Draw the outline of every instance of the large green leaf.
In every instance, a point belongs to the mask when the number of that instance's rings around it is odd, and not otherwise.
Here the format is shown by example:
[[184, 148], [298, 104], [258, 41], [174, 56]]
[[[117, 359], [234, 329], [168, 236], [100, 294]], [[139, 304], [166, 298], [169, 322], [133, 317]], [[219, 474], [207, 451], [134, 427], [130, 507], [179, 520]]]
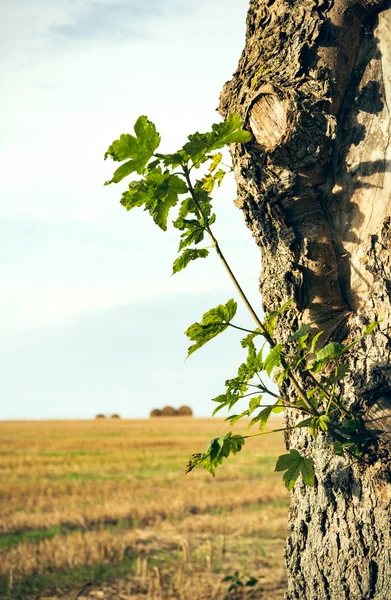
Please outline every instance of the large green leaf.
[[188, 348], [188, 356], [200, 348], [206, 343], [224, 331], [228, 327], [230, 322], [236, 314], [237, 304], [232, 298], [224, 305], [220, 305], [208, 311], [203, 315], [201, 323], [195, 323], [188, 328], [185, 333], [194, 344]]
[[312, 458], [306, 458], [300, 455], [298, 451], [294, 449], [291, 449], [289, 454], [281, 455], [278, 459], [275, 469], [275, 471], [285, 471], [283, 478], [285, 485], [289, 491], [291, 490], [296, 482], [300, 473], [301, 473], [304, 481], [307, 485], [312, 486], [314, 485], [314, 475], [313, 462]]
[[160, 136], [157, 132], [154, 124], [145, 116], [140, 116], [135, 123], [134, 129], [136, 137], [129, 134], [123, 134], [109, 146], [104, 158], [110, 157], [115, 161], [120, 162], [124, 160], [131, 159], [116, 170], [111, 180], [106, 182], [105, 185], [112, 183], [118, 183], [125, 177], [134, 172], [140, 174], [144, 173], [148, 162], [152, 157], [156, 149], [160, 143]]
[[312, 324], [313, 323], [309, 323], [309, 324], [304, 325], [301, 327], [291, 335], [288, 336], [288, 342], [292, 342], [297, 341], [307, 336], [307, 338]]
[[121, 134], [119, 139], [114, 141], [109, 147], [104, 157], [105, 161], [110, 156], [114, 161], [120, 162], [127, 159], [132, 158], [137, 154], [138, 148], [138, 142], [136, 138], [132, 135], [128, 134]]
[[135, 123], [134, 130], [137, 136], [139, 144], [139, 150], [147, 154], [151, 157], [160, 144], [161, 139], [159, 134], [157, 133], [155, 125], [145, 116], [140, 116]]
[[145, 209], [149, 211], [156, 224], [163, 230], [167, 230], [167, 220], [170, 209], [178, 203], [178, 196], [187, 192], [187, 187], [184, 181], [176, 175], [172, 175], [169, 171], [162, 172], [161, 168], [159, 167], [152, 170], [140, 181], [131, 182], [127, 191], [123, 193], [121, 203], [127, 210], [144, 205]]
[[341, 344], [337, 342], [331, 342], [316, 353], [316, 360], [319, 361], [330, 360], [336, 358], [341, 355], [345, 347]]

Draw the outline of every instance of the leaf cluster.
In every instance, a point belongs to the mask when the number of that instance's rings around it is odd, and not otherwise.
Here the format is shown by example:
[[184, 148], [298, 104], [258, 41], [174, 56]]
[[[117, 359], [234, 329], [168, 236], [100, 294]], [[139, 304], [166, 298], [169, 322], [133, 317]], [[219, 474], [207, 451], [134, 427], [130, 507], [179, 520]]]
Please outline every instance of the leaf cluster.
[[[248, 397], [248, 408], [240, 413], [230, 415], [227, 419], [232, 426], [243, 418], [251, 418], [247, 430], [257, 424], [260, 432], [250, 435], [234, 435], [230, 432], [212, 440], [204, 453], [193, 454], [186, 468], [186, 473], [200, 465], [214, 475], [217, 467], [231, 454], [237, 454], [242, 448], [247, 438], [266, 434], [265, 428], [271, 415], [289, 407], [306, 417], [294, 427], [308, 429], [311, 435], [316, 436], [322, 432], [331, 438], [331, 447], [336, 455], [359, 458], [369, 450], [369, 440], [363, 419], [344, 404], [344, 379], [349, 376], [349, 352], [378, 326], [378, 321], [369, 324], [358, 337], [348, 344], [332, 341], [319, 348], [322, 331], [313, 331], [313, 323], [306, 323], [277, 343], [275, 333], [279, 318], [292, 308], [293, 300], [288, 300], [278, 309], [269, 313], [263, 323], [255, 314], [224, 257], [212, 230], [217, 217], [213, 211], [211, 194], [232, 169], [223, 164], [223, 153], [218, 151], [230, 144], [247, 143], [252, 135], [243, 129], [243, 124], [236, 113], [220, 123], [214, 124], [208, 132], [189, 135], [186, 143], [174, 153], [164, 154], [158, 152], [161, 140], [154, 124], [145, 116], [140, 116], [134, 126], [134, 134], [123, 134], [108, 147], [105, 157], [121, 164], [106, 185], [120, 182], [129, 175], [134, 175], [122, 197], [121, 204], [129, 211], [135, 208], [143, 208], [163, 232], [171, 225], [180, 232], [177, 258], [173, 264], [173, 274], [181, 271], [198, 258], [207, 258], [210, 247], [215, 248], [257, 325], [256, 330], [246, 329], [233, 324], [238, 304], [232, 299], [204, 313], [201, 320], [190, 326], [185, 333], [191, 342], [188, 352], [189, 356], [231, 326], [245, 330], [247, 334], [240, 344], [248, 353], [234, 377], [225, 381], [225, 391], [212, 400], [217, 404], [213, 415], [226, 407], [230, 412], [239, 400]], [[303, 456], [294, 448], [289, 453], [279, 457], [275, 470], [284, 472], [283, 479], [287, 488], [291, 490], [300, 475], [307, 485], [315, 485], [313, 458]], [[265, 382], [265, 377], [275, 379], [278, 384], [287, 383], [286, 389], [294, 390], [288, 398], [275, 393]], [[202, 166], [203, 173], [193, 181], [191, 176]], [[259, 335], [266, 341], [259, 350], [256, 345]], [[212, 246], [202, 248], [206, 236], [210, 238]], [[264, 358], [265, 344], [270, 350]], [[303, 380], [305, 389], [300, 386]]]
[[[264, 359], [263, 354], [265, 343], [259, 351], [254, 344], [258, 336], [263, 334], [260, 330], [250, 331], [241, 342], [242, 347], [247, 350], [247, 358], [239, 367], [237, 374], [234, 378], [226, 380], [224, 393], [212, 399], [218, 405], [213, 412], [213, 416], [223, 409], [231, 411], [238, 401], [245, 397], [250, 397], [247, 409], [238, 414], [230, 414], [226, 419], [233, 427], [240, 419], [251, 417], [247, 430], [257, 424], [260, 432], [244, 438], [262, 435], [271, 415], [283, 411], [287, 406], [304, 414], [306, 418], [298, 423], [294, 428], [307, 428], [310, 434], [315, 437], [322, 431], [333, 439], [331, 446], [335, 454], [358, 457], [363, 455], [370, 441], [362, 419], [343, 406], [343, 381], [349, 374], [349, 365], [344, 361], [348, 352], [366, 336], [371, 334], [379, 323], [374, 321], [354, 340], [346, 345], [333, 341], [322, 347], [318, 347], [322, 332], [312, 333], [312, 323], [303, 325], [287, 337], [285, 343], [275, 344]], [[287, 488], [291, 490], [300, 474], [307, 485], [314, 485], [313, 458], [303, 456], [293, 448], [290, 453], [279, 457], [275, 471], [285, 471], [283, 479]], [[262, 378], [262, 373], [269, 377], [279, 368], [277, 381], [281, 382], [289, 377], [290, 371], [299, 369], [304, 378], [308, 375], [314, 386], [307, 388], [305, 405], [301, 396], [288, 400], [277, 395], [269, 389]], [[224, 320], [220, 305], [218, 319], [219, 329], [211, 330], [206, 336], [203, 330], [198, 330], [201, 345], [228, 326], [228, 314]], [[268, 334], [273, 335], [279, 316], [288, 310], [291, 304], [289, 301], [265, 320]], [[261, 404], [269, 396], [275, 397], [274, 403]], [[204, 463], [205, 455], [202, 461], [193, 465]], [[232, 312], [230, 319], [235, 316]], [[213, 468], [213, 475], [217, 464]]]
[[188, 463], [185, 469], [185, 473], [188, 473], [196, 467], [201, 466], [215, 477], [215, 468], [222, 463], [225, 457], [226, 458], [231, 454], [235, 455], [240, 452], [245, 442], [245, 438], [241, 435], [235, 435], [230, 432], [218, 438], [212, 439], [208, 446], [207, 450], [203, 453], [193, 454], [190, 458]]
[[[188, 142], [176, 152], [169, 154], [162, 154], [157, 152], [161, 139], [154, 124], [145, 116], [140, 116], [134, 126], [134, 134], [123, 134], [110, 145], [105, 155], [105, 159], [109, 157], [114, 161], [124, 163], [114, 171], [113, 178], [104, 184], [118, 183], [131, 174], [142, 175], [141, 179], [131, 181], [127, 190], [122, 195], [121, 203], [128, 211], [137, 207], [148, 211], [155, 222], [163, 231], [167, 230], [170, 211], [178, 205], [180, 195], [188, 195], [181, 201], [178, 214], [173, 220], [173, 226], [181, 231], [180, 241], [178, 251], [182, 254], [173, 262], [173, 274], [183, 270], [194, 260], [208, 257], [209, 249], [197, 247], [204, 239], [205, 232], [211, 234], [210, 226], [215, 222], [216, 215], [211, 213], [211, 194], [216, 184], [220, 186], [227, 172], [219, 167], [223, 157], [222, 153], [217, 151], [228, 144], [245, 143], [250, 140], [252, 134], [242, 129], [243, 125], [238, 115], [234, 114], [221, 123], [213, 124], [210, 132], [189, 135]], [[192, 184], [189, 177], [190, 171], [209, 161], [209, 169], [206, 175]]]

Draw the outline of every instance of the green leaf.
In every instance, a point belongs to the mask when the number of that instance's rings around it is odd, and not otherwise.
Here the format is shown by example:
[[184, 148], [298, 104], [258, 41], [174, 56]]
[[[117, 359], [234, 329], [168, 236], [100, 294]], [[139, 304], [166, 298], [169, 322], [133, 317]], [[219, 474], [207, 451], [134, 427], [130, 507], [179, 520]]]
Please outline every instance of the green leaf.
[[334, 454], [338, 456], [344, 456], [344, 449], [342, 443], [338, 441], [337, 441], [332, 444], [333, 448]]
[[369, 335], [377, 328], [381, 321], [374, 321], [367, 325], [367, 326], [362, 333], [362, 335], [363, 337]]
[[196, 210], [193, 199], [190, 197], [183, 200], [179, 211], [178, 218], [173, 223], [174, 227], [180, 230], [186, 229], [186, 217], [191, 213], [195, 214]]
[[276, 311], [278, 315], [279, 315], [283, 314], [288, 311], [292, 304], [294, 300], [292, 298], [287, 301]]
[[160, 142], [160, 136], [157, 132], [154, 124], [145, 116], [140, 116], [135, 123], [134, 129], [136, 137], [129, 134], [123, 134], [109, 146], [104, 158], [110, 157], [115, 161], [120, 162], [129, 158], [132, 159], [117, 169], [114, 174], [112, 179], [104, 184], [117, 183], [130, 174], [134, 172], [141, 174], [145, 172], [146, 165], [153, 155]]
[[159, 167], [149, 172], [143, 180], [131, 182], [127, 191], [123, 193], [121, 203], [127, 210], [144, 205], [145, 209], [149, 211], [153, 219], [158, 226], [165, 231], [167, 228], [167, 220], [170, 209], [178, 203], [178, 195], [187, 193], [187, 186], [181, 178], [166, 171], [164, 173]]
[[167, 222], [170, 209], [176, 205], [178, 201], [178, 195], [183, 194], [187, 192], [187, 188], [183, 180], [176, 176], [165, 172], [162, 176], [160, 182], [157, 186], [153, 197], [147, 200], [145, 207], [150, 213], [155, 222], [162, 230], [167, 231]]
[[358, 417], [354, 417], [352, 418], [345, 418], [342, 422], [340, 428], [341, 432], [345, 434], [352, 434], [358, 431], [362, 428], [362, 421]]
[[214, 172], [219, 165], [223, 157], [222, 153], [215, 153], [212, 158], [212, 160], [209, 169], [211, 174], [212, 173]]
[[[188, 328], [185, 333], [190, 340], [195, 342], [188, 350], [188, 356], [200, 348], [206, 343], [224, 331], [228, 327], [230, 322], [236, 314], [237, 304], [232, 298], [224, 305], [220, 305], [210, 310], [203, 315], [201, 323], [195, 323]], [[188, 250], [184, 252], [192, 252]]]
[[293, 302], [293, 299], [290, 299], [281, 306], [278, 310], [270, 311], [266, 317], [264, 324], [265, 328], [272, 337], [276, 326], [278, 316], [284, 313], [289, 309]]
[[137, 167], [135, 161], [131, 160], [122, 165], [115, 171], [111, 180], [105, 182], [104, 185], [108, 185], [112, 183], [118, 183], [127, 176], [137, 170]]
[[208, 193], [203, 189], [200, 181], [197, 181], [194, 187], [194, 193], [197, 201], [200, 206], [205, 219], [209, 219], [212, 209], [212, 200]]
[[256, 336], [261, 335], [261, 333], [259, 329], [256, 329], [254, 332], [250, 333], [244, 338], [241, 341], [241, 346], [244, 348], [248, 347], [250, 344], [253, 341]]
[[211, 174], [207, 174], [201, 181], [202, 186], [205, 191], [209, 193], [211, 193], [213, 190], [215, 186], [215, 177]]
[[331, 342], [316, 353], [316, 360], [319, 361], [331, 360], [341, 355], [345, 349], [344, 345], [337, 342]]
[[107, 151], [104, 156], [105, 161], [109, 156], [115, 161], [120, 162], [127, 159], [132, 158], [137, 154], [138, 147], [138, 143], [136, 138], [129, 134], [121, 134], [119, 139], [114, 141], [109, 147]]
[[270, 311], [266, 317], [266, 318], [263, 324], [264, 327], [271, 336], [273, 336], [275, 329], [277, 321], [278, 313], [277, 311]]
[[312, 323], [308, 324], [304, 325], [298, 329], [298, 330], [288, 337], [288, 342], [292, 342], [297, 341], [309, 335], [308, 334], [312, 325]]
[[214, 177], [216, 182], [217, 182], [219, 188], [221, 186], [226, 173], [224, 170], [220, 169], [215, 173]]
[[212, 415], [213, 416], [222, 409], [230, 405], [232, 400], [230, 396], [226, 394], [222, 394], [217, 397], [211, 400], [220, 404], [219, 405], [213, 412]]
[[[284, 407], [279, 399], [275, 404], [266, 406], [257, 416], [252, 419], [246, 430], [252, 427], [254, 424], [259, 423], [259, 428], [261, 431], [265, 428], [270, 417], [272, 413], [277, 414], [283, 411]], [[262, 398], [262, 396], [259, 396], [259, 403]]]
[[[247, 392], [249, 380], [258, 372], [262, 369], [262, 349], [257, 351], [252, 340], [249, 339], [247, 347], [248, 351], [247, 360], [240, 365], [236, 377], [225, 381], [226, 393], [217, 397], [214, 401], [218, 402], [220, 406], [214, 410], [213, 415], [217, 413], [221, 408], [228, 407], [229, 411]], [[250, 401], [248, 412], [248, 416], [259, 406], [262, 396], [258, 396]]]
[[285, 407], [281, 399], [278, 399], [276, 403], [275, 403], [273, 407], [273, 411], [271, 411], [275, 414], [278, 414], [284, 411], [285, 409]]
[[319, 428], [323, 431], [325, 432], [328, 431], [331, 420], [329, 419], [331, 418], [324, 414], [318, 417], [319, 423]]
[[251, 134], [249, 132], [242, 130], [243, 124], [238, 115], [235, 114], [228, 117], [224, 122], [212, 125], [212, 131], [202, 134], [198, 132], [188, 136], [189, 141], [183, 146], [183, 150], [189, 155], [192, 160], [194, 166], [199, 167], [207, 158], [208, 153], [224, 147], [225, 145], [239, 142], [244, 143], [248, 142], [251, 138]]
[[160, 154], [154, 153], [163, 163], [165, 167], [169, 166], [175, 168], [179, 166], [186, 165], [190, 157], [182, 150], [172, 154]]
[[315, 353], [316, 349], [317, 343], [320, 337], [324, 332], [322, 331], [320, 331], [312, 338], [311, 345], [310, 353]]
[[261, 395], [258, 396], [251, 399], [250, 399], [248, 412], [249, 414], [249, 415], [260, 406], [260, 402], [261, 402], [263, 396]]
[[281, 364], [281, 353], [284, 347], [280, 344], [277, 344], [270, 352], [266, 358], [263, 365], [266, 372], [270, 378], [273, 369]]
[[305, 483], [312, 487], [314, 484], [314, 475], [313, 462], [312, 458], [306, 458], [300, 455], [300, 454], [297, 450], [291, 449], [289, 454], [281, 455], [278, 459], [275, 469], [275, 471], [286, 471], [283, 477], [284, 483], [288, 490], [291, 490], [296, 482], [300, 473], [302, 476]]
[[219, 438], [214, 438], [210, 443], [205, 453], [199, 454], [193, 454], [190, 458], [185, 470], [186, 474], [198, 466], [202, 466], [214, 476], [216, 467], [223, 462], [223, 458], [227, 458], [230, 454], [236, 454], [240, 452], [245, 442], [243, 436], [239, 435], [234, 435], [230, 432]]
[[199, 258], [206, 258], [209, 253], [207, 249], [187, 249], [173, 262], [173, 274], [174, 274], [184, 269], [190, 262]]
[[193, 220], [184, 220], [184, 224], [186, 227], [186, 231], [181, 234], [181, 240], [179, 246], [179, 251], [192, 244], [197, 244], [204, 240], [204, 229], [197, 220]]
[[251, 428], [254, 424], [259, 423], [259, 429], [262, 431], [265, 427], [271, 414], [273, 410], [273, 405], [268, 405], [270, 406], [267, 406], [262, 410], [260, 412], [257, 416], [253, 418], [249, 424], [246, 429], [246, 431]]
[[313, 417], [309, 417], [301, 421], [295, 425], [295, 428], [300, 428], [309, 427], [311, 424], [313, 420]]
[[232, 426], [237, 422], [244, 417], [250, 416], [249, 415], [249, 411], [247, 410], [237, 415], [231, 415], [227, 417], [224, 421], [228, 421], [230, 422], [230, 426]]
[[160, 144], [161, 139], [159, 134], [157, 133], [155, 125], [145, 116], [140, 116], [137, 120], [134, 126], [134, 130], [136, 134], [138, 142], [139, 148], [139, 154], [143, 152], [145, 156], [149, 155], [151, 157]]
[[325, 414], [323, 414], [318, 416], [310, 417], [302, 421], [295, 426], [297, 428], [301, 428], [308, 427], [310, 433], [315, 437], [317, 436], [319, 429], [326, 432], [329, 428], [330, 422], [330, 418]]
[[253, 342], [248, 344], [248, 353], [246, 362], [243, 366], [243, 370], [246, 374], [247, 378], [249, 379], [255, 375], [259, 371], [263, 370], [262, 356], [262, 352], [263, 348], [258, 351], [258, 353]]
[[278, 374], [276, 377], [276, 381], [277, 385], [279, 385], [287, 378], [289, 370], [287, 369], [282, 369]]

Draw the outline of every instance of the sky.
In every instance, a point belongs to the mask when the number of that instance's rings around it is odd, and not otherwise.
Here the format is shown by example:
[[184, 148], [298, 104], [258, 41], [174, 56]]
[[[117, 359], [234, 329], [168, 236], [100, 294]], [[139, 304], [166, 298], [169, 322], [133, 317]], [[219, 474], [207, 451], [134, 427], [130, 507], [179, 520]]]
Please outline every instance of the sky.
[[[0, 300], [0, 419], [92, 418], [96, 413], [118, 413], [127, 418], [144, 418], [156, 406], [190, 404], [197, 416], [210, 416], [214, 407], [210, 399], [223, 391], [225, 378], [232, 377], [244, 356], [237, 333], [230, 330], [185, 361], [188, 340], [182, 333], [207, 310], [236, 296], [216, 256], [193, 263], [183, 272], [171, 277], [171, 265], [177, 254], [177, 231], [160, 232], [147, 213], [135, 210], [128, 213], [118, 202], [128, 182], [103, 187], [118, 165], [102, 158], [110, 143], [122, 133], [131, 132], [138, 116], [145, 113], [155, 124], [162, 137], [161, 151], [174, 151], [184, 144], [189, 133], [208, 130], [220, 118], [216, 110], [222, 85], [231, 77], [243, 48], [248, 0], [200, 0], [194, 4], [173, 0], [37, 0], [2, 1], [0, 29], [1, 63], [0, 132], [0, 273], [2, 284]], [[235, 183], [231, 179], [215, 194], [216, 234], [233, 268], [256, 307], [261, 307], [258, 286], [260, 255], [235, 205]], [[236, 322], [241, 326], [253, 326], [242, 309]]]

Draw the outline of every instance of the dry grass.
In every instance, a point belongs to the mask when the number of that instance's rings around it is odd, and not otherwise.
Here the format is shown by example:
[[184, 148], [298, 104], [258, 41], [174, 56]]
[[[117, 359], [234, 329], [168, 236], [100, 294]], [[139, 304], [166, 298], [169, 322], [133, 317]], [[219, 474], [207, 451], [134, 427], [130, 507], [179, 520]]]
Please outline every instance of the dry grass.
[[[282, 553], [286, 529], [288, 495], [278, 474], [273, 473], [276, 456], [284, 451], [282, 435], [274, 434], [249, 441], [242, 453], [226, 462], [214, 479], [201, 469], [185, 476], [183, 471], [188, 455], [204, 449], [211, 437], [220, 434], [228, 428], [218, 420], [204, 420], [175, 417], [145, 421], [105, 420], [86, 422], [12, 422], [0, 424], [0, 575], [12, 598], [41, 597], [40, 592], [54, 590], [45, 578], [49, 572], [57, 596], [91, 577], [90, 569], [102, 566], [99, 577], [93, 575], [98, 585], [88, 591], [92, 598], [97, 589], [107, 597], [148, 598], [193, 600], [224, 599], [228, 585], [220, 580], [235, 571], [263, 577], [256, 589], [260, 599], [262, 588], [269, 599], [283, 598], [284, 577]], [[25, 594], [25, 584], [36, 591]], [[120, 583], [103, 583], [116, 578]]]

